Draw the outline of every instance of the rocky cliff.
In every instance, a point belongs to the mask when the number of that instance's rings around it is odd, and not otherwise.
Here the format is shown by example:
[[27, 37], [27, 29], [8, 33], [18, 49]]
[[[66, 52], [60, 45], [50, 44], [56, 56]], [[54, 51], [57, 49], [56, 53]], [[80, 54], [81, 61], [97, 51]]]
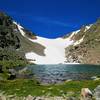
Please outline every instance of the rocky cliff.
[[[0, 12], [0, 60], [4, 60], [2, 59], [7, 60], [16, 59], [18, 58], [19, 60], [21, 56], [22, 60], [25, 56], [25, 53], [29, 51], [32, 51], [40, 55], [43, 55], [44, 53], [44, 49], [45, 47], [37, 43], [34, 43], [28, 40], [30, 39], [27, 38], [36, 39], [36, 35], [28, 30], [24, 28], [18, 24], [14, 21], [13, 20], [12, 18], [3, 12]], [[25, 37], [24, 35], [23, 37], [22, 30], [24, 34], [25, 32]]]
[[[88, 26], [84, 26], [79, 30], [75, 32], [70, 33], [69, 37], [68, 35], [67, 38], [70, 37], [70, 39], [74, 41], [74, 43], [68, 47], [67, 46], [65, 50], [66, 52], [66, 62], [69, 63], [76, 62], [74, 63], [90, 64], [100, 64], [100, 19], [98, 19], [97, 22]], [[66, 38], [66, 37], [67, 36], [63, 37]]]

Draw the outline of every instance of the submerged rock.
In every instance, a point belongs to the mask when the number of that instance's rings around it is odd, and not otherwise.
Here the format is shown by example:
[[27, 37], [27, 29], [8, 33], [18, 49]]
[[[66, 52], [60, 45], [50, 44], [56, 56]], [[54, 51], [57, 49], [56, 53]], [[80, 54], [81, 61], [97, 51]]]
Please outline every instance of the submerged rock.
[[91, 79], [95, 81], [97, 80], [100, 80], [100, 77], [96, 76], [91, 77]]

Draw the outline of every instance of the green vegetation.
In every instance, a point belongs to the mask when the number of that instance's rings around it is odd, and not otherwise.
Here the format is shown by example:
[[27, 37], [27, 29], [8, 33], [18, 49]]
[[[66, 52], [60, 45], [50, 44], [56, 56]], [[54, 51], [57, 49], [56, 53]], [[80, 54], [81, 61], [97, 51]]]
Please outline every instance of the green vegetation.
[[13, 23], [12, 18], [3, 13], [0, 13], [0, 48], [7, 48], [12, 49], [16, 49], [20, 47], [20, 41], [14, 29], [15, 29], [15, 25]]
[[[2, 69], [6, 69], [15, 68], [17, 66], [18, 67], [22, 66], [26, 66], [26, 63], [24, 61], [18, 60], [14, 61], [12, 60], [6, 61], [8, 60], [2, 60], [4, 61], [0, 61], [0, 66], [4, 67]], [[4, 71], [5, 70], [3, 70], [3, 71]]]
[[18, 36], [19, 31], [18, 30], [15, 24], [13, 24], [13, 21], [11, 17], [2, 12], [0, 12], [0, 78], [1, 76], [2, 80], [7, 79], [10, 77], [11, 73], [10, 74], [9, 69], [14, 69], [16, 67], [25, 66], [27, 63], [24, 57], [24, 53], [21, 51], [19, 51], [21, 45], [20, 40]]
[[2, 77], [4, 79], [8, 79], [10, 77], [11, 73], [10, 74], [9, 69], [13, 69], [17, 67], [27, 66], [26, 65], [27, 63], [25, 59], [24, 60], [24, 56], [23, 58], [22, 55], [16, 51], [12, 50], [11, 51], [6, 49], [0, 49], [0, 77]]
[[0, 58], [1, 62], [3, 60], [14, 60], [12, 61], [19, 60], [25, 60], [24, 56], [25, 55], [19, 52], [14, 50], [4, 49], [0, 49]]
[[[68, 95], [79, 96], [80, 92], [82, 88], [86, 87], [92, 90], [95, 88], [96, 88], [96, 86], [100, 84], [100, 80], [96, 81], [76, 81], [64, 82], [63, 84], [49, 85], [44, 85], [38, 84], [40, 83], [35, 80], [19, 79], [21, 80], [4, 81], [0, 81], [0, 89], [1, 91], [5, 91], [6, 94], [12, 95], [16, 94], [18, 96], [26, 96], [30, 94], [30, 95], [35, 96], [59, 96]], [[67, 94], [70, 92], [72, 92], [71, 94]]]
[[2, 60], [4, 61], [0, 61], [0, 77], [2, 77], [4, 81], [5, 80], [9, 78], [10, 78], [11, 74], [9, 71], [9, 69], [13, 69], [17, 67], [21, 67], [24, 66], [22, 67], [26, 66], [26, 62], [21, 60], [15, 60], [17, 61], [10, 60], [6, 61], [8, 60]]

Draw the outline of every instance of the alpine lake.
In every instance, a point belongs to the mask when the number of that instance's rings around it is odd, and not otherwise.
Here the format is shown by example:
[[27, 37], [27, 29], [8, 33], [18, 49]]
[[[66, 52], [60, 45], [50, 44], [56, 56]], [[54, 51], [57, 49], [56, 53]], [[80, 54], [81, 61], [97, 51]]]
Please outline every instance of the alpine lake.
[[45, 83], [50, 84], [61, 83], [67, 81], [74, 81], [75, 79], [75, 81], [79, 80], [77, 81], [86, 80], [92, 80], [96, 78], [96, 76], [100, 76], [100, 65], [93, 65], [77, 64], [58, 64], [56, 65], [31, 65], [27, 66], [27, 69], [32, 72], [32, 76], [33, 74], [34, 76], [40, 83], [47, 84]]

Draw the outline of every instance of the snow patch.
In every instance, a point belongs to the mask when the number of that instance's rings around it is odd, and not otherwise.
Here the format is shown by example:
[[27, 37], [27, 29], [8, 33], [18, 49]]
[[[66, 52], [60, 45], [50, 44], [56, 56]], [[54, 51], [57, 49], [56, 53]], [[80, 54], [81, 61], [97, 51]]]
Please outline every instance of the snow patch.
[[83, 32], [85, 32], [91, 28], [92, 24], [90, 24], [90, 25], [85, 27], [85, 31]]
[[74, 46], [78, 45], [83, 42], [85, 36], [84, 36], [79, 40], [77, 41], [73, 44]]
[[78, 34], [80, 30], [79, 30], [72, 32], [70, 36], [69, 37], [70, 40], [75, 34], [76, 36], [77, 32]]
[[22, 35], [23, 36], [25, 37], [25, 32], [22, 30], [24, 29], [21, 25], [14, 21], [13, 22], [16, 26], [17, 24], [18, 29]]

